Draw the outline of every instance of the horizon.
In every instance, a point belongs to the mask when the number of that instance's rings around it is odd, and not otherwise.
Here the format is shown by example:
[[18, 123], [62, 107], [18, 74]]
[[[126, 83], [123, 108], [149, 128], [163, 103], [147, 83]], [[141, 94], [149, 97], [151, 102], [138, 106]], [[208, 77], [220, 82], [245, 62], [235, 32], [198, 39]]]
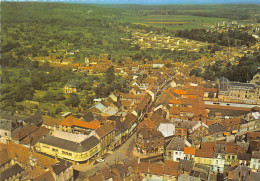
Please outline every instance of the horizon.
[[176, 0], [2, 0], [2, 2], [43, 2], [62, 3], [73, 3], [92, 4], [109, 4], [109, 5], [113, 4], [128, 5], [126, 4], [132, 5], [136, 4], [137, 5], [198, 5], [203, 4], [207, 5], [222, 4], [260, 4], [260, 0], [184, 0], [180, 1]]

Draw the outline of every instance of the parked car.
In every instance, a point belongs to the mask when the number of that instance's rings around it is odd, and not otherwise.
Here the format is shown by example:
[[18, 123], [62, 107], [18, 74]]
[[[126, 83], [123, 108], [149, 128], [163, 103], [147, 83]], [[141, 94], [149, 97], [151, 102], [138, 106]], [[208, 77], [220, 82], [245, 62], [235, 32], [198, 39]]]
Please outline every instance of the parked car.
[[95, 160], [100, 163], [105, 161], [104, 160], [103, 158], [98, 158], [100, 159]]

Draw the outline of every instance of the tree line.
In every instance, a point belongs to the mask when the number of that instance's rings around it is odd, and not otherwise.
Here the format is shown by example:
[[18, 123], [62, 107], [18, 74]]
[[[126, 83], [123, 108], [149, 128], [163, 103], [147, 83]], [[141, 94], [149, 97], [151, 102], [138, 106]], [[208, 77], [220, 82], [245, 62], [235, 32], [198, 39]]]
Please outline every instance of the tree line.
[[234, 65], [229, 62], [225, 62], [220, 60], [213, 63], [202, 68], [195, 68], [190, 71], [190, 76], [194, 75], [198, 77], [202, 77], [206, 80], [215, 80], [221, 77], [225, 77], [232, 81], [246, 82], [250, 81], [257, 72], [257, 68], [260, 67], [260, 52], [256, 52], [252, 54], [250, 53], [245, 55], [239, 59], [239, 63]]
[[210, 31], [203, 29], [194, 29], [190, 30], [184, 29], [186, 30], [180, 30], [176, 32], [176, 36], [195, 40], [200, 41], [212, 43], [216, 43], [217, 45], [234, 47], [246, 45], [248, 47], [253, 45], [256, 43], [256, 39], [247, 33], [243, 31], [239, 31], [238, 29], [233, 30], [229, 30], [226, 32], [220, 33], [216, 31]]

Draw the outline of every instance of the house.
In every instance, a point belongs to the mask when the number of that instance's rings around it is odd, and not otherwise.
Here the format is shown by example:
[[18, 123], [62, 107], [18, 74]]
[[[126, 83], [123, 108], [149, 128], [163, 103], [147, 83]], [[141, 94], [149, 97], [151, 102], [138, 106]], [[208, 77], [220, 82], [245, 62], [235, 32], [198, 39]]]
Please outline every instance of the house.
[[166, 180], [170, 180], [174, 181], [178, 179], [177, 178], [179, 174], [178, 172], [179, 164], [178, 162], [175, 162], [167, 160], [164, 164], [159, 164], [144, 162], [139, 163], [138, 168], [139, 176], [138, 180], [148, 181], [153, 180], [163, 181]]
[[226, 127], [221, 124], [220, 125], [217, 121], [217, 123], [212, 124], [208, 126], [208, 131], [209, 135], [218, 134], [222, 134], [226, 131]]
[[136, 148], [138, 152], [145, 155], [152, 154], [159, 154], [163, 153], [164, 143], [164, 138], [162, 133], [154, 128], [150, 128], [146, 125], [144, 125], [138, 132], [136, 136], [136, 142], [135, 140], [136, 146]]
[[225, 146], [225, 165], [230, 165], [232, 166], [236, 165], [237, 161], [238, 154], [240, 153], [244, 153], [248, 150], [245, 150], [241, 147], [236, 144], [234, 144], [226, 143]]
[[234, 133], [236, 133], [238, 130], [239, 132], [240, 126], [242, 123], [242, 118], [240, 117], [234, 117], [236, 118], [227, 119], [223, 120], [223, 125], [226, 127], [227, 131]]
[[41, 113], [38, 112], [32, 116], [30, 116], [30, 117], [23, 120], [23, 124], [35, 125], [39, 127], [40, 126], [41, 126], [43, 122], [43, 118]]
[[98, 121], [93, 122], [89, 122], [83, 121], [78, 119], [73, 116], [69, 116], [60, 122], [59, 126], [59, 130], [67, 132], [78, 133], [85, 133], [87, 134], [93, 130], [95, 130], [100, 127], [100, 122]]
[[53, 131], [58, 129], [59, 127], [59, 125], [61, 121], [60, 119], [55, 118], [48, 116], [44, 115], [42, 116], [43, 120], [42, 126], [47, 128]]
[[248, 153], [238, 153], [237, 157], [237, 161], [236, 165], [242, 165], [249, 166], [250, 164], [252, 154]]
[[70, 137], [68, 137], [62, 138], [49, 135], [45, 135], [45, 136], [41, 138], [37, 144], [37, 147], [35, 147], [36, 151], [39, 152], [52, 156], [59, 158], [76, 162], [84, 162], [89, 161], [89, 159], [93, 157], [97, 157], [101, 149], [100, 143], [99, 139], [94, 136], [92, 136], [82, 141], [78, 141], [70, 140]]
[[34, 146], [43, 135], [48, 134], [50, 130], [44, 127], [37, 127], [36, 125], [30, 124], [32, 125], [26, 125], [19, 127], [18, 127], [13, 131], [13, 135], [12, 140], [13, 141], [16, 143], [17, 143], [28, 146]]
[[96, 131], [98, 137], [100, 141], [101, 149], [101, 155], [102, 155], [113, 148], [114, 148], [115, 140], [116, 129], [115, 128], [112, 124], [108, 123], [105, 124], [100, 126]]
[[251, 172], [250, 173], [250, 168], [246, 166], [240, 165], [238, 166], [232, 167], [228, 172], [228, 180], [246, 180], [246, 178], [248, 178]]
[[112, 92], [109, 96], [109, 98], [110, 98], [115, 102], [119, 101], [120, 97], [120, 95], [118, 91], [116, 91]]
[[258, 132], [247, 132], [246, 134], [246, 138], [247, 142], [249, 142], [253, 140], [260, 140], [260, 131], [256, 131]]
[[137, 86], [133, 86], [133, 88], [128, 92], [135, 95], [138, 95], [142, 93], [142, 90]]
[[1, 181], [14, 180], [19, 180], [21, 176], [23, 176], [25, 173], [25, 169], [24, 169], [18, 164], [16, 164], [12, 166], [1, 172], [0, 173], [0, 179]]
[[157, 126], [157, 130], [161, 132], [163, 135], [165, 139], [169, 138], [174, 136], [175, 132], [175, 124], [171, 123], [160, 123], [158, 127]]
[[172, 118], [172, 120], [175, 125], [175, 136], [178, 137], [187, 138], [188, 134], [188, 131], [191, 131], [197, 124], [201, 124], [199, 122], [195, 121], [191, 121], [179, 119]]
[[192, 128], [190, 133], [189, 138], [193, 140], [199, 140], [204, 137], [208, 135], [208, 126], [206, 124], [202, 123], [199, 123], [197, 124]]
[[220, 155], [222, 154], [215, 154], [214, 149], [215, 149], [215, 145], [214, 143], [202, 142], [201, 145], [201, 149], [196, 149], [195, 153], [194, 162], [196, 163], [205, 165], [210, 166], [212, 167], [212, 171], [215, 172], [222, 172], [223, 174], [224, 168], [225, 159]]
[[137, 118], [138, 115], [135, 115], [132, 113], [127, 113], [127, 115], [123, 117], [123, 121], [122, 119], [123, 125], [124, 123], [127, 128], [128, 137], [129, 136], [131, 136], [135, 131], [137, 127], [138, 116]]
[[253, 151], [252, 154], [250, 165], [250, 167], [252, 170], [259, 171], [260, 169], [260, 151]]
[[184, 159], [184, 148], [185, 144], [183, 138], [176, 137], [172, 138], [172, 139], [168, 145], [165, 150], [164, 159], [166, 160], [179, 161], [183, 159]]
[[9, 115], [7, 116], [1, 115], [0, 120], [0, 142], [3, 143], [8, 143], [8, 141], [12, 139], [13, 134], [13, 130], [18, 127], [17, 118], [14, 117], [10, 115], [9, 117]]
[[63, 90], [64, 88], [64, 93], [66, 94], [73, 93], [77, 94], [78, 93], [81, 91], [81, 82], [78, 80], [70, 80], [65, 84]]
[[184, 150], [184, 160], [191, 160], [192, 161], [194, 159], [195, 155], [195, 151], [196, 149], [192, 147], [186, 147], [185, 145]]
[[52, 168], [54, 180], [61, 181], [61, 180], [64, 181], [73, 181], [74, 179], [74, 178], [72, 163], [68, 162], [62, 160], [62, 161], [59, 162], [52, 166]]

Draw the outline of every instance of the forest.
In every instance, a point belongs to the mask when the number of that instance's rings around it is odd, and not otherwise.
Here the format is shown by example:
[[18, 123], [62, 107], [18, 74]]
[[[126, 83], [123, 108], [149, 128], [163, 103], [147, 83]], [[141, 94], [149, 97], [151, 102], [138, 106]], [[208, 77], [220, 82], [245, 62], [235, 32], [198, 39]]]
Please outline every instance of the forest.
[[189, 30], [185, 29], [187, 30], [181, 30], [177, 31], [176, 36], [195, 40], [200, 41], [212, 43], [216, 43], [217, 45], [224, 46], [229, 46], [234, 47], [241, 46], [245, 45], [249, 47], [255, 44], [256, 43], [256, 39], [247, 33], [243, 31], [235, 30], [228, 30], [228, 32], [224, 32], [220, 33], [215, 31], [216, 32], [208, 31], [204, 30], [206, 29], [195, 29]]
[[200, 77], [203, 77], [204, 79], [211, 80], [215, 80], [221, 77], [225, 77], [229, 79], [230, 81], [247, 82], [251, 81], [253, 77], [257, 72], [257, 68], [260, 67], [260, 55], [259, 51], [254, 53], [249, 53], [245, 55], [239, 59], [239, 63], [236, 65], [232, 65], [230, 62], [218, 61], [210, 65], [204, 67], [203, 70], [200, 68], [196, 68], [191, 70], [190, 73], [191, 77], [193, 75]]

